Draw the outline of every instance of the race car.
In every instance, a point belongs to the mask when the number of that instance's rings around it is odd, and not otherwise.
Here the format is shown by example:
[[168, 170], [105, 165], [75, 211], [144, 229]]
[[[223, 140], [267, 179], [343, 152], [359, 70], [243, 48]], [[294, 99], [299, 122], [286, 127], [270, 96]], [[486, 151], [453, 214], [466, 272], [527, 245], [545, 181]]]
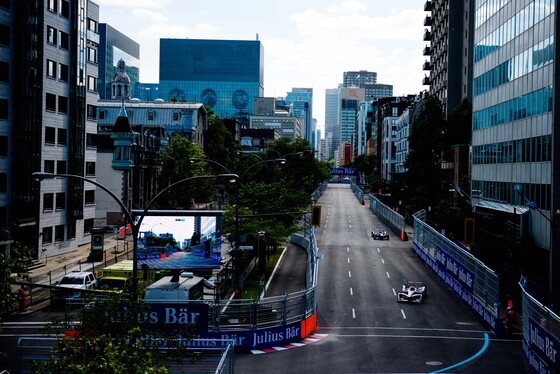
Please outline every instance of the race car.
[[403, 302], [422, 303], [423, 299], [427, 296], [427, 289], [425, 285], [421, 282], [415, 281], [406, 281], [402, 286], [402, 290], [397, 295], [397, 302]]
[[386, 239], [389, 240], [389, 235], [386, 230], [382, 229], [374, 229], [373, 231], [372, 229], [371, 235], [373, 239], [378, 239], [382, 240]]

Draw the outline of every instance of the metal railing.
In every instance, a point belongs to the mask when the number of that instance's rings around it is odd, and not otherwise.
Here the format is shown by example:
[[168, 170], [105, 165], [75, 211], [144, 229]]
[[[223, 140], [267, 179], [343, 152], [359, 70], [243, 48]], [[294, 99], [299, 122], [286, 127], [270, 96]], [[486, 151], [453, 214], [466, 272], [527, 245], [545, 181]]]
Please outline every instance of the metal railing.
[[369, 201], [371, 211], [385, 224], [396, 234], [400, 236], [401, 240], [408, 240], [408, 238], [405, 230], [406, 224], [404, 217], [383, 203], [373, 195], [370, 194]]

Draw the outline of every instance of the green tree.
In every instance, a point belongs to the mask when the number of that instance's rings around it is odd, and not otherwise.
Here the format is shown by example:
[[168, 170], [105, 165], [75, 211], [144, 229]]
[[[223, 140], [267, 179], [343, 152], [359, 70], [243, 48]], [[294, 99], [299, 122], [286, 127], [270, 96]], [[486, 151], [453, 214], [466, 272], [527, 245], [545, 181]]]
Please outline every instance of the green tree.
[[[32, 251], [31, 247], [23, 246], [18, 242], [14, 242], [9, 253], [0, 253], [0, 317], [11, 313], [17, 309], [19, 300], [17, 294], [14, 290], [12, 282], [20, 280], [26, 280], [28, 276], [26, 272], [28, 268], [33, 262]], [[0, 236], [4, 237], [9, 237], [9, 232], [5, 229]]]
[[447, 149], [445, 140], [447, 132], [447, 127], [441, 102], [436, 96], [430, 95], [425, 99], [418, 115], [414, 120], [411, 126], [409, 138], [409, 152], [405, 161], [406, 175], [406, 192], [412, 207], [416, 210], [430, 206], [434, 208], [442, 198], [441, 182], [442, 178], [440, 165], [441, 155]]
[[[213, 160], [224, 166], [224, 167], [233, 172], [237, 158], [237, 153], [239, 147], [232, 133], [227, 128], [221, 118], [215, 114], [211, 108], [206, 107], [208, 112], [208, 128], [205, 132], [204, 141], [204, 150], [205, 158]], [[223, 173], [226, 171], [215, 164], [209, 164], [208, 167], [214, 170], [214, 174]]]
[[[204, 155], [196, 144], [176, 132], [171, 138], [169, 145], [159, 154], [162, 164], [162, 168], [158, 182], [160, 191], [169, 185], [180, 180], [197, 175], [209, 175], [200, 163], [191, 163], [190, 158], [204, 158]], [[178, 208], [190, 208], [192, 200], [199, 201], [205, 201], [210, 196], [211, 186], [215, 181], [210, 182], [202, 179], [195, 180], [181, 184], [171, 189], [155, 203], [159, 206], [173, 209]]]

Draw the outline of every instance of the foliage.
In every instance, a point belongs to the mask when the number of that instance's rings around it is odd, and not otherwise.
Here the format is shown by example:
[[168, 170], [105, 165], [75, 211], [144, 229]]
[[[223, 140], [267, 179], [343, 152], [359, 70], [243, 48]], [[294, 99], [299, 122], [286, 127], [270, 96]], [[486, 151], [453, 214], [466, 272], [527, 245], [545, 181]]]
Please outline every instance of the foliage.
[[[162, 152], [159, 155], [162, 162], [162, 170], [158, 181], [160, 190], [177, 181], [197, 175], [205, 175], [203, 167], [198, 163], [191, 163], [190, 158], [203, 158], [204, 155], [195, 143], [177, 133], [172, 135], [169, 146]], [[191, 207], [191, 199], [205, 201], [209, 195], [210, 186], [215, 184], [215, 181], [209, 181], [201, 179], [197, 180], [196, 179], [190, 182], [186, 182], [175, 187], [166, 192], [157, 203], [160, 207], [173, 208], [187, 208]]]
[[14, 293], [12, 282], [27, 278], [26, 270], [32, 263], [32, 248], [22, 245], [18, 242], [13, 242], [10, 253], [0, 253], [0, 316], [6, 315], [17, 309], [18, 303], [18, 298], [17, 293]]
[[[232, 133], [227, 128], [221, 118], [215, 114], [211, 108], [207, 107], [208, 115], [208, 128], [205, 132], [204, 143], [204, 150], [205, 158], [213, 160], [222, 165], [228, 170], [233, 170], [237, 157], [237, 152], [239, 148]], [[229, 172], [215, 164], [209, 163], [209, 167], [213, 170], [212, 174], [217, 174], [227, 172]]]
[[472, 107], [468, 100], [465, 98], [461, 103], [454, 108], [448, 120], [448, 130], [445, 139], [445, 145], [448, 147], [458, 144], [470, 144], [472, 132]]
[[[75, 315], [66, 315], [63, 321], [52, 321], [48, 329], [64, 328], [68, 335], [61, 339], [55, 347], [50, 360], [37, 363], [34, 368], [35, 373], [158, 373], [167, 373], [166, 364], [178, 361], [196, 361], [200, 356], [187, 352], [185, 348], [177, 347], [167, 352], [154, 348], [155, 339], [160, 338], [176, 341], [180, 336], [183, 340], [191, 338], [191, 331], [165, 333], [151, 328], [144, 322], [142, 316], [148, 316], [149, 306], [142, 301], [129, 300], [124, 294], [105, 294], [103, 299], [88, 297], [84, 308]], [[72, 326], [68, 321], [75, 321], [80, 322]]]
[[409, 152], [404, 165], [407, 169], [406, 180], [406, 191], [410, 201], [410, 205], [416, 210], [430, 206], [435, 207], [442, 198], [440, 161], [442, 153], [446, 150], [445, 138], [447, 131], [442, 104], [436, 96], [430, 95], [425, 99], [424, 104], [411, 126], [409, 138]]

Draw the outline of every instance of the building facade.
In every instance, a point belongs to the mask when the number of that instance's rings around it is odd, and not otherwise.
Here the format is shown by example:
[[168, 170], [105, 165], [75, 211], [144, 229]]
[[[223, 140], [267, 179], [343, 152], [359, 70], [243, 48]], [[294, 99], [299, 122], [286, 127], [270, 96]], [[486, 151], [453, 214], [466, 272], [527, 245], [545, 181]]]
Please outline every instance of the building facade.
[[338, 91], [337, 87], [332, 89], [325, 89], [325, 137], [328, 141], [326, 159], [334, 159], [334, 153], [340, 142], [340, 125], [338, 119]]
[[4, 155], [0, 163], [0, 200], [2, 221], [11, 228], [11, 238], [34, 249], [37, 258], [61, 254], [89, 241], [95, 213], [95, 186], [76, 178], [59, 178], [39, 183], [32, 176], [33, 171], [92, 177], [96, 176], [96, 156], [95, 137], [97, 132], [96, 119], [99, 35], [98, 30], [99, 7], [96, 3], [86, 0], [50, 0], [37, 2], [19, 1], [3, 1], [0, 6], [0, 42], [2, 65], [4, 70], [0, 91], [0, 135], [3, 143], [0, 147]]
[[121, 59], [126, 63], [127, 73], [130, 79], [132, 92], [134, 92], [139, 81], [140, 67], [140, 47], [138, 43], [118, 31], [109, 25], [104, 23], [99, 23], [99, 63], [98, 67], [99, 71], [98, 87], [97, 89], [100, 99], [111, 99], [111, 85], [113, 77], [117, 74], [117, 64]]
[[254, 97], [264, 97], [263, 79], [264, 75], [264, 50], [261, 41], [181, 39], [160, 39], [159, 97], [167, 101], [179, 101], [195, 103], [201, 103], [212, 108], [215, 113], [224, 119], [237, 119], [244, 125], [248, 125], [249, 116], [253, 114]]
[[[559, 267], [560, 233], [559, 221], [560, 217], [560, 134], [558, 127], [560, 116], [558, 109], [559, 86], [556, 81], [559, 71], [558, 63], [559, 53], [555, 43], [558, 27], [555, 17], [556, 1], [548, 0], [515, 2], [503, 1], [477, 2], [475, 18], [472, 141], [471, 188], [474, 207], [480, 209], [493, 201], [501, 203], [509, 213], [509, 220], [520, 224], [527, 229], [534, 244], [550, 253], [550, 282], [551, 290], [560, 283]], [[533, 208], [521, 216], [526, 209], [515, 209], [527, 205]], [[517, 235], [523, 236], [525, 231], [519, 231]]]

